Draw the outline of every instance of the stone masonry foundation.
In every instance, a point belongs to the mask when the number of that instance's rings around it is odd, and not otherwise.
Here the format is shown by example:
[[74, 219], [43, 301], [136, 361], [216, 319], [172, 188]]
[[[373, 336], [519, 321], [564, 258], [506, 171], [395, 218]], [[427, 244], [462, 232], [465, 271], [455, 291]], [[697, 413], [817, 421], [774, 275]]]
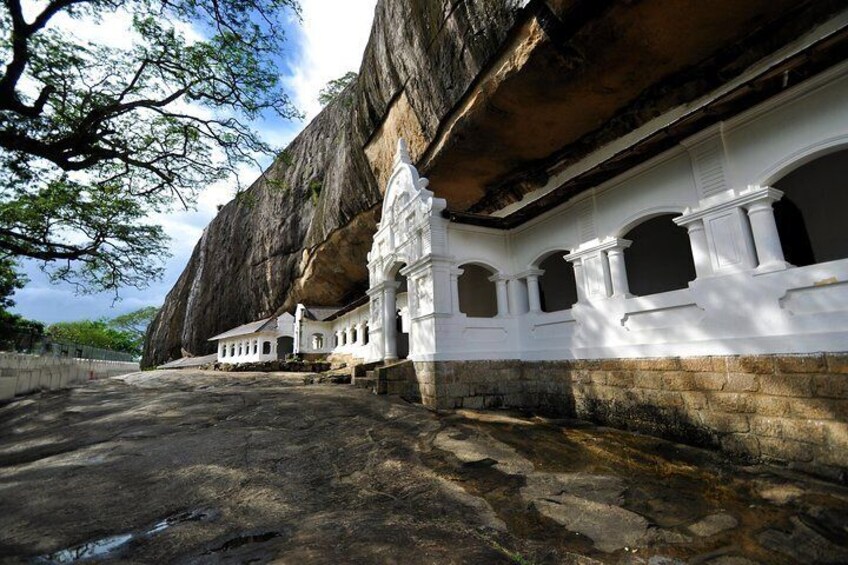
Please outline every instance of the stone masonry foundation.
[[535, 410], [543, 413], [584, 419], [610, 426], [654, 435], [693, 445], [720, 449], [740, 460], [778, 462], [843, 480], [848, 479], [848, 353], [808, 355], [722, 356], [687, 358], [578, 360], [554, 362], [478, 361], [415, 362], [415, 375], [423, 404], [434, 409], [468, 408], [483, 409], [504, 407]]

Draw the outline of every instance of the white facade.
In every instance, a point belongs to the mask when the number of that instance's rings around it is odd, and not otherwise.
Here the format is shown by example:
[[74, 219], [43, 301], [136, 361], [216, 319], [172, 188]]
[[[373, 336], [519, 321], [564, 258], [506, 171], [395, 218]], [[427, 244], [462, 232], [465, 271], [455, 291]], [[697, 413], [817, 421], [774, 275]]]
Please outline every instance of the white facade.
[[[640, 357], [848, 351], [848, 257], [798, 268], [786, 263], [771, 207], [783, 194], [771, 186], [799, 167], [829, 153], [848, 148], [848, 65], [843, 64], [794, 88], [745, 113], [700, 133], [656, 158], [510, 231], [451, 223], [441, 215], [446, 202], [434, 196], [413, 166], [401, 141], [383, 204], [383, 216], [368, 258], [371, 342], [367, 359], [398, 359], [398, 311], [410, 336], [409, 358], [420, 361], [498, 359], [549, 360], [577, 358]], [[695, 270], [693, 280], [677, 290], [642, 296], [630, 292], [635, 266], [627, 263], [642, 243], [624, 237], [649, 219], [674, 214], [674, 223], [688, 230], [690, 258]], [[541, 262], [553, 254], [570, 262], [578, 299], [571, 308], [551, 313], [542, 312], [540, 294]], [[480, 309], [470, 303], [492, 292], [492, 317], [471, 317], [460, 310]], [[481, 284], [478, 292], [465, 292], [463, 308], [460, 276], [472, 273]], [[484, 289], [477, 266], [485, 267], [494, 289]], [[397, 288], [405, 280], [410, 300], [400, 303]], [[832, 227], [840, 231], [848, 241], [848, 228]], [[654, 254], [665, 252], [660, 241]]]
[[294, 317], [290, 314], [286, 313], [278, 317], [259, 321], [244, 325], [214, 337], [209, 340], [218, 342], [218, 362], [231, 364], [267, 362], [278, 359], [278, 339], [283, 338], [294, 339]]
[[295, 314], [295, 352], [301, 354], [341, 354], [363, 359], [373, 356], [371, 351], [370, 334], [368, 323], [368, 304], [364, 305], [325, 321], [309, 319], [307, 307], [301, 304], [297, 308]]
[[[290, 337], [294, 354], [345, 355], [366, 361], [393, 360], [406, 357], [416, 361], [545, 360], [848, 351], [848, 253], [834, 260], [797, 267], [786, 262], [772, 206], [784, 196], [776, 187], [791, 172], [827, 154], [848, 149], [848, 64], [842, 64], [740, 115], [689, 138], [680, 145], [514, 229], [501, 230], [451, 222], [443, 214], [447, 202], [435, 196], [413, 165], [401, 140], [384, 199], [383, 214], [368, 257], [370, 302], [316, 319], [304, 304], [270, 324], [243, 326], [219, 336], [219, 361], [227, 363], [258, 362], [278, 359], [277, 338]], [[685, 256], [670, 255], [666, 264], [656, 261], [669, 251], [664, 240], [644, 227], [663, 219], [682, 238]], [[693, 273], [672, 291], [637, 292], [662, 279], [677, 263], [690, 263]], [[592, 154], [549, 183], [557, 186], [598, 159]], [[557, 298], [558, 308], [545, 308], [558, 287], [573, 289], [573, 300]], [[848, 243], [848, 230], [833, 218], [830, 232]], [[550, 257], [559, 261], [560, 279], [551, 283]], [[636, 268], [640, 255], [654, 258], [648, 270]], [[622, 140], [598, 152], [608, 153], [628, 147]], [[520, 207], [520, 202], [501, 211], [501, 216]]]

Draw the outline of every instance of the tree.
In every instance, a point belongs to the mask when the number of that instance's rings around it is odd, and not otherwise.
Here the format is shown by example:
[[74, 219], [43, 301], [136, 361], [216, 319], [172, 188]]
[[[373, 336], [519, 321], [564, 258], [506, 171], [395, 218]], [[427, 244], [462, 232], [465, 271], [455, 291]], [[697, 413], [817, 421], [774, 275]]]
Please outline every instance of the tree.
[[71, 322], [60, 322], [51, 325], [46, 329], [51, 338], [57, 341], [135, 354], [140, 354], [133, 340], [133, 336], [128, 333], [112, 328], [106, 320], [82, 320]]
[[137, 351], [140, 356], [143, 349], [144, 338], [148, 328], [159, 311], [158, 307], [147, 307], [126, 314], [117, 316], [108, 322], [111, 327], [132, 336]]
[[[69, 281], [83, 291], [115, 290], [128, 285], [143, 287], [162, 274], [161, 259], [166, 256], [166, 237], [161, 228], [145, 220], [150, 214], [193, 205], [199, 188], [220, 179], [233, 178], [238, 167], [273, 151], [249, 125], [268, 111], [289, 119], [298, 115], [281, 87], [275, 58], [281, 54], [285, 14], [299, 14], [298, 0], [53, 0], [25, 4], [40, 11], [27, 18], [22, 0], [4, 0], [0, 13], [0, 153], [0, 256], [39, 259], [54, 280]], [[77, 41], [67, 28], [55, 23], [62, 15], [82, 22], [99, 21], [121, 14], [131, 15], [133, 35], [122, 48]], [[202, 33], [199, 39], [180, 31], [190, 25]]]
[[16, 269], [17, 265], [13, 259], [0, 257], [0, 350], [31, 349], [38, 340], [44, 335], [44, 325], [39, 322], [28, 320], [19, 315], [7, 311], [15, 305], [12, 295], [24, 286], [27, 281], [26, 277], [20, 275]]
[[47, 328], [47, 333], [55, 340], [129, 353], [138, 356], [142, 355], [144, 338], [148, 326], [158, 312], [158, 307], [147, 307], [110, 319], [88, 320], [54, 323]]
[[357, 73], [352, 71], [339, 78], [330, 81], [319, 93], [319, 101], [323, 107], [325, 106], [334, 100], [343, 92], [347, 89], [349, 85], [355, 82], [358, 77]]

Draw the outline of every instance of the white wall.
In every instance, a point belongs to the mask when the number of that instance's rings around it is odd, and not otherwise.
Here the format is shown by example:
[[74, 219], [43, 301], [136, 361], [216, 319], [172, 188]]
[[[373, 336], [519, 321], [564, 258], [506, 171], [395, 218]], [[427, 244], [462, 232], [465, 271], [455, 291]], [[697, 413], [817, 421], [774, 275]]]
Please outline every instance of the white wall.
[[[702, 132], [660, 156], [509, 232], [449, 223], [443, 240], [439, 240], [440, 218], [434, 213], [412, 224], [431, 227], [431, 240], [404, 242], [394, 232], [410, 233], [393, 224], [406, 208], [397, 210], [397, 193], [405, 192], [426, 211], [427, 193], [419, 189], [417, 173], [400, 173], [410, 166], [399, 161], [383, 207], [396, 206], [382, 222], [369, 258], [372, 303], [371, 320], [378, 323], [387, 296], [388, 266], [403, 261], [409, 278], [413, 326], [413, 360], [548, 359], [760, 353], [793, 353], [848, 350], [848, 258], [800, 268], [787, 265], [770, 228], [771, 204], [781, 194], [766, 187], [798, 166], [828, 152], [848, 147], [848, 64], [841, 65], [729, 121]], [[627, 232], [644, 220], [663, 214], [675, 214], [676, 222], [690, 230], [690, 242], [698, 276], [687, 288], [644, 297], [631, 296], [627, 283]], [[533, 289], [539, 258], [558, 249], [575, 265], [581, 298], [569, 311], [542, 313], [534, 305]], [[468, 262], [488, 265], [496, 271], [508, 306], [494, 318], [469, 318], [458, 311], [455, 269]], [[407, 258], [407, 249], [430, 249], [430, 253]], [[379, 358], [386, 346], [381, 341], [373, 353]]]
[[[218, 362], [232, 364], [272, 361], [277, 359], [277, 333], [271, 332], [248, 334], [218, 341]], [[263, 342], [270, 342], [270, 353], [263, 354]], [[254, 353], [254, 344], [256, 345]], [[226, 355], [224, 353], [226, 347]]]
[[30, 393], [40, 389], [51, 390], [62, 389], [74, 384], [140, 371], [138, 363], [65, 358], [46, 356], [39, 356], [0, 352], [0, 400], [7, 400], [17, 395]]

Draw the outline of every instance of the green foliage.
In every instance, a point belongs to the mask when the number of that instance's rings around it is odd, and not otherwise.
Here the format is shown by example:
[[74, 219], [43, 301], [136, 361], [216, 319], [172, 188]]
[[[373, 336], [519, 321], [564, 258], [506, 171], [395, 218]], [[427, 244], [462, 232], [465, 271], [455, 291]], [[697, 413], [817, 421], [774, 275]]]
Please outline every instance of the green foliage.
[[8, 308], [14, 307], [15, 303], [12, 297], [16, 290], [22, 288], [28, 280], [16, 271], [17, 263], [9, 257], [1, 257], [0, 262], [0, 348], [7, 350], [13, 350], [22, 347], [29, 350], [44, 333], [44, 325], [39, 322], [26, 319], [19, 315], [8, 312]]
[[337, 98], [358, 78], [358, 74], [352, 71], [339, 78], [330, 81], [319, 93], [319, 101], [323, 107], [325, 106]]
[[285, 180], [281, 179], [275, 179], [267, 178], [266, 183], [267, 189], [272, 192], [278, 193], [282, 193], [288, 191], [289, 185]]
[[312, 204], [316, 206], [320, 197], [323, 187], [323, 182], [319, 179], [312, 179], [309, 181], [308, 188]]
[[294, 161], [293, 157], [288, 150], [283, 150], [278, 157], [283, 164], [287, 167], [293, 166]]
[[[166, 234], [147, 219], [151, 214], [194, 205], [198, 190], [213, 181], [235, 177], [238, 166], [256, 162], [257, 155], [275, 153], [249, 125], [269, 110], [289, 119], [299, 115], [282, 89], [275, 59], [282, 53], [283, 31], [289, 13], [299, 14], [298, 0], [48, 0], [36, 3], [8, 0], [0, 6], [0, 227], [0, 255], [39, 259], [53, 279], [75, 283], [81, 291], [116, 290], [123, 286], [143, 287], [161, 276], [166, 247]], [[129, 12], [135, 36], [120, 48], [77, 41], [64, 26], [53, 25], [58, 15], [85, 23]], [[207, 35], [198, 39], [179, 32], [189, 24]]]
[[142, 352], [145, 333], [150, 323], [159, 311], [154, 307], [148, 307], [112, 319], [86, 320], [71, 322], [63, 322], [50, 325], [47, 330], [48, 334], [55, 340], [68, 342], [111, 350], [124, 352], [139, 356]]
[[147, 307], [125, 314], [117, 316], [109, 321], [109, 325], [118, 330], [132, 334], [137, 341], [142, 342], [149, 326], [159, 312], [159, 308], [151, 306]]
[[4, 311], [8, 308], [14, 307], [15, 303], [11, 297], [17, 290], [23, 288], [27, 281], [26, 277], [19, 274], [16, 269], [17, 265], [13, 259], [6, 257], [0, 259], [0, 311]]
[[15, 350], [20, 346], [28, 350], [44, 335], [45, 328], [43, 324], [39, 322], [26, 319], [19, 315], [11, 313], [4, 309], [0, 309], [0, 349], [5, 350]]

